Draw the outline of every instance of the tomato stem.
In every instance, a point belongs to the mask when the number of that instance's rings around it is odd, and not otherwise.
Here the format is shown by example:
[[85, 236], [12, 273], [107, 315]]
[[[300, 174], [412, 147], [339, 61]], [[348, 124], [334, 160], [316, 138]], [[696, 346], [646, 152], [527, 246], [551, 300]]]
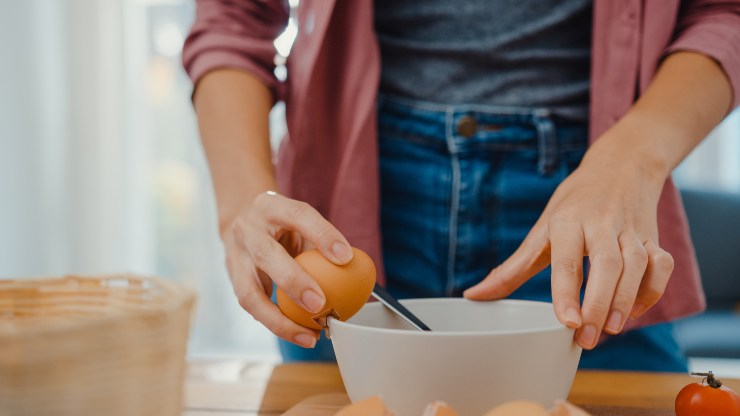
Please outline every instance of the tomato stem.
[[722, 382], [714, 377], [714, 375], [712, 371], [707, 372], [709, 373], [693, 372], [690, 374], [698, 376], [703, 376], [706, 378], [702, 380], [702, 384], [703, 384], [705, 380], [709, 386], [714, 388], [718, 388], [722, 386]]

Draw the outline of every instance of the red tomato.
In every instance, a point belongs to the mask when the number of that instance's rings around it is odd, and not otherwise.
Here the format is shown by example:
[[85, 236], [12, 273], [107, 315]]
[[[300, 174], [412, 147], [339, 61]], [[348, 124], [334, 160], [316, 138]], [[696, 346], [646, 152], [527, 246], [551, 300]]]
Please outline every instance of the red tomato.
[[694, 375], [701, 375], [706, 377], [707, 384], [704, 386], [704, 379], [701, 383], [693, 383], [686, 386], [679, 392], [676, 398], [675, 405], [676, 416], [740, 416], [740, 397], [736, 392], [722, 384], [719, 380], [715, 379], [713, 373], [691, 373]]

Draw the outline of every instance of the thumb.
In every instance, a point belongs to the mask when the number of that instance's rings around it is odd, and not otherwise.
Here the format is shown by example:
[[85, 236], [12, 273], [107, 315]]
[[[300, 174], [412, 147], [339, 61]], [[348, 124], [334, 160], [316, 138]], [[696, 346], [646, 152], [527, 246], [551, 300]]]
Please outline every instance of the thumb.
[[473, 300], [488, 300], [504, 298], [512, 293], [525, 282], [548, 266], [550, 262], [550, 246], [548, 236], [544, 229], [535, 226], [516, 251], [500, 265], [492, 270], [480, 283], [466, 290], [463, 294], [465, 298]]

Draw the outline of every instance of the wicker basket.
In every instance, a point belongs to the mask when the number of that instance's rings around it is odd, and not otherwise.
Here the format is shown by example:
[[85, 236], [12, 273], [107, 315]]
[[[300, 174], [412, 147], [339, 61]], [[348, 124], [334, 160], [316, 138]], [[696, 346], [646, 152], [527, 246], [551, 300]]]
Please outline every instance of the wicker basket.
[[185, 357], [189, 325], [195, 296], [192, 291], [159, 279], [126, 275], [95, 277], [70, 276], [54, 279], [0, 280], [0, 415], [179, 415], [182, 410], [182, 387], [185, 370]]

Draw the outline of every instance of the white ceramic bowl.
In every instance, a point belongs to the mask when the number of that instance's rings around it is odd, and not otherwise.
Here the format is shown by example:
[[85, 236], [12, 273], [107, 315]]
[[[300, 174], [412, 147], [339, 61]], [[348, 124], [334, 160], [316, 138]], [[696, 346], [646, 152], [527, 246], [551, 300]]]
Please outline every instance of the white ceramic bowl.
[[401, 302], [433, 330], [425, 333], [412, 328], [378, 302], [369, 303], [355, 316], [346, 323], [330, 318], [329, 329], [343, 380], [351, 401], [355, 401], [380, 394], [390, 408], [395, 410], [399, 416], [420, 416], [427, 403], [440, 399], [453, 406], [463, 416], [479, 416], [502, 402], [520, 399], [537, 401], [548, 407], [557, 399], [565, 399], [571, 387], [582, 350], [573, 341], [574, 331], [558, 323], [550, 303], [512, 300], [476, 302], [458, 298], [405, 300]]

